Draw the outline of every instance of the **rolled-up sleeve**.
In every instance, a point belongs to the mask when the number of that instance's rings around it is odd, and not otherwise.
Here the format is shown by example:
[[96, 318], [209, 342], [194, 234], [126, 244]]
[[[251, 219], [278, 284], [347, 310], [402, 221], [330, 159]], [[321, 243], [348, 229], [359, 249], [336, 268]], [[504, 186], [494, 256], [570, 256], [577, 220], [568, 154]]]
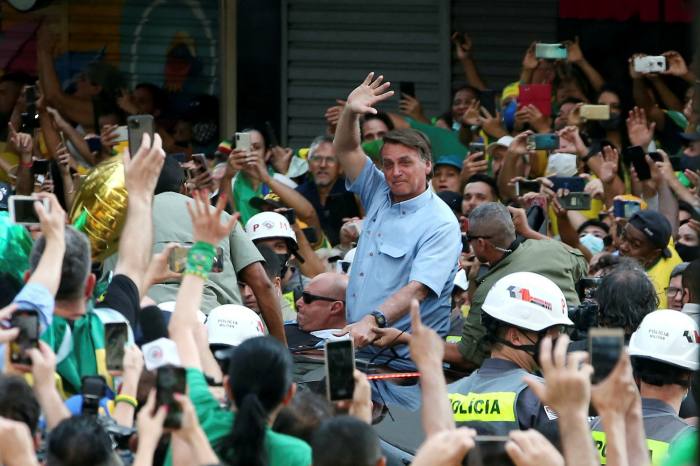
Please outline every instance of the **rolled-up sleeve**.
[[388, 186], [382, 172], [378, 170], [369, 157], [367, 157], [365, 164], [361, 172], [355, 180], [351, 183], [349, 179], [346, 180], [346, 186], [347, 190], [359, 195], [362, 203], [367, 209], [377, 194], [385, 195], [388, 190]]
[[409, 280], [421, 283], [430, 289], [434, 295], [440, 296], [452, 274], [452, 281], [459, 258], [461, 246], [459, 226], [455, 223], [446, 223], [437, 228], [430, 236], [420, 243], [413, 261]]

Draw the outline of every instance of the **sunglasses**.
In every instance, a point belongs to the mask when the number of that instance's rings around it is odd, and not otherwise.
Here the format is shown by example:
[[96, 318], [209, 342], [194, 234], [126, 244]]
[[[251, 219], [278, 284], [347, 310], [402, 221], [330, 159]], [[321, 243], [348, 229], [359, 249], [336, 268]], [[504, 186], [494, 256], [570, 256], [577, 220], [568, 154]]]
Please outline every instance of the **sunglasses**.
[[344, 300], [333, 298], [315, 295], [304, 291], [302, 294], [302, 298], [303, 302], [307, 305], [319, 300], [323, 301], [334, 302], [339, 301], [344, 302]]

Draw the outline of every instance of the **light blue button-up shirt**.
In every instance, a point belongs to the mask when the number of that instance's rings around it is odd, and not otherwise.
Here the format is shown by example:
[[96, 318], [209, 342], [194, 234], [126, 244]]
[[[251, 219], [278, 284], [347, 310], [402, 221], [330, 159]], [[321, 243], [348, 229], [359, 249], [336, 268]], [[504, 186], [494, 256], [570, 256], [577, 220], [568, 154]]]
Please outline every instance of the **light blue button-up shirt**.
[[[382, 172], [368, 158], [361, 173], [353, 183], [347, 183], [347, 188], [360, 196], [366, 215], [353, 264], [346, 298], [348, 323], [353, 323], [375, 310], [392, 295], [412, 281], [416, 281], [426, 286], [430, 291], [420, 307], [423, 323], [445, 336], [449, 328], [451, 296], [461, 248], [461, 237], [458, 222], [454, 214], [446, 204], [429, 189], [416, 197], [403, 202], [392, 203], [389, 187]], [[410, 332], [410, 313], [390, 325]], [[396, 347], [400, 357], [408, 358], [408, 347]]]

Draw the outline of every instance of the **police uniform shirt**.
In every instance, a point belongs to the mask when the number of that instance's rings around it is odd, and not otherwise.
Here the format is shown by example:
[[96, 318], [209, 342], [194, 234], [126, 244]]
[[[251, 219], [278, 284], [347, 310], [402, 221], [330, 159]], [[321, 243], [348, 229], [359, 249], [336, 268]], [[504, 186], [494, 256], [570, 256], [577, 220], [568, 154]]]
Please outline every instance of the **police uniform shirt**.
[[460, 426], [467, 426], [475, 429], [479, 435], [507, 435], [510, 430], [535, 428], [556, 445], [559, 444], [556, 412], [544, 405], [523, 381], [524, 376], [531, 375], [515, 363], [503, 359], [491, 358], [485, 360], [480, 368], [469, 376], [447, 386], [455, 422]]
[[[648, 398], [642, 398], [642, 413], [647, 445], [653, 466], [660, 466], [667, 454], [670, 443], [686, 433], [696, 429], [684, 422], [675, 412], [672, 406], [660, 400]], [[605, 433], [599, 418], [593, 418], [591, 425], [594, 440], [602, 465], [606, 464], [607, 443]]]

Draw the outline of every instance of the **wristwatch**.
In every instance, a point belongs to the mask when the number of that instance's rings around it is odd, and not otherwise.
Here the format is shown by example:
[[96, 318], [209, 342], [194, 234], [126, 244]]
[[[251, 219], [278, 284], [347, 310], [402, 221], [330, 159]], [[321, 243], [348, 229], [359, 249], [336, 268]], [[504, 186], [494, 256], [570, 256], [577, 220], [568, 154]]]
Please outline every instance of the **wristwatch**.
[[371, 314], [375, 319], [378, 327], [381, 328], [385, 328], [387, 325], [387, 321], [385, 316], [382, 312], [378, 310], [375, 310], [371, 312]]

